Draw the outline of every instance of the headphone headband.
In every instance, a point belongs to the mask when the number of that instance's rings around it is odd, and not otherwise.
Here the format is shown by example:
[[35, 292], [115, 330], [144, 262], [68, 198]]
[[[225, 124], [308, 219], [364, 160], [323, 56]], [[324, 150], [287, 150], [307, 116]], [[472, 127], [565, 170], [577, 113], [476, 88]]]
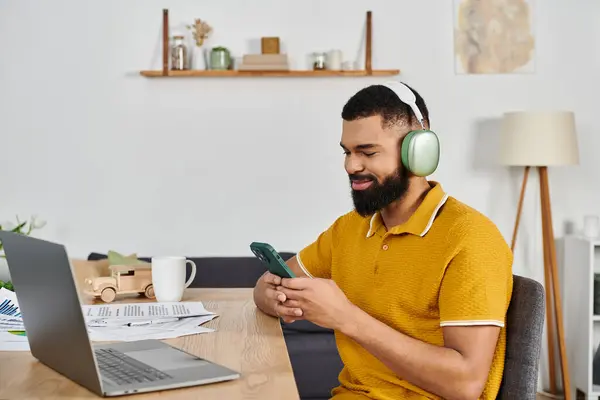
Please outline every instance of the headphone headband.
[[416, 103], [416, 96], [409, 87], [402, 83], [397, 81], [390, 81], [382, 84], [392, 90], [402, 102], [410, 106], [413, 112], [417, 118], [422, 128], [425, 129], [424, 123], [424, 119], [422, 114]]

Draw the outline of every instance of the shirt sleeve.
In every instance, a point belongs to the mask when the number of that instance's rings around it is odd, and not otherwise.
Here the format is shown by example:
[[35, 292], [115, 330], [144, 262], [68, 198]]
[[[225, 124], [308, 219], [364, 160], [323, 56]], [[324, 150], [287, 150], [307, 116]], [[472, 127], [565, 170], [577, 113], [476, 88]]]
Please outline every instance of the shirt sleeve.
[[333, 256], [333, 249], [339, 236], [340, 227], [343, 217], [340, 217], [326, 230], [319, 235], [315, 241], [297, 253], [296, 258], [300, 267], [306, 275], [312, 278], [320, 278], [331, 279], [331, 268]]
[[448, 265], [442, 280], [439, 297], [440, 326], [457, 326], [490, 325], [504, 327], [506, 315], [512, 292], [513, 277], [512, 272], [513, 257], [512, 252], [496, 227], [484, 224], [471, 227], [469, 232], [464, 239], [461, 248]]

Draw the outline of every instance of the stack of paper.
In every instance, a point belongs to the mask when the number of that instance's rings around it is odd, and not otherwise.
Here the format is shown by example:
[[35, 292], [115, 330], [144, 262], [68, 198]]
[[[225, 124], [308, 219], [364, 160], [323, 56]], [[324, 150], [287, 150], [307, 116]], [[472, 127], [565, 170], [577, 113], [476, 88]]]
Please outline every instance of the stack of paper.
[[167, 302], [163, 303], [137, 303], [92, 305], [83, 307], [84, 314], [89, 330], [91, 341], [130, 341], [148, 339], [164, 339], [200, 333], [212, 332], [215, 330], [199, 326], [217, 317], [215, 313], [207, 311], [201, 302]]
[[11, 331], [9, 332], [0, 332], [0, 351], [26, 351], [30, 350], [28, 341], [26, 336], [24, 332]]
[[[88, 327], [88, 333], [91, 341], [131, 341], [147, 339], [166, 339], [195, 334], [214, 332], [214, 329], [200, 326], [218, 316], [214, 313], [206, 310], [201, 302], [188, 302], [156, 303], [121, 303], [90, 305], [83, 306], [83, 314]], [[15, 293], [4, 288], [0, 288], [0, 351], [29, 350], [25, 329]]]

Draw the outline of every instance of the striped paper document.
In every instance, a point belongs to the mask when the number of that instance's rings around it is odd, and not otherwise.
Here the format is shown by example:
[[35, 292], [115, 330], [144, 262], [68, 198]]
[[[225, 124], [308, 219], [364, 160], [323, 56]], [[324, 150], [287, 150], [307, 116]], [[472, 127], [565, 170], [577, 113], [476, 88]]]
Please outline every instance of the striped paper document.
[[19, 331], [24, 330], [23, 322], [15, 293], [5, 288], [0, 288], [0, 332], [15, 331]]

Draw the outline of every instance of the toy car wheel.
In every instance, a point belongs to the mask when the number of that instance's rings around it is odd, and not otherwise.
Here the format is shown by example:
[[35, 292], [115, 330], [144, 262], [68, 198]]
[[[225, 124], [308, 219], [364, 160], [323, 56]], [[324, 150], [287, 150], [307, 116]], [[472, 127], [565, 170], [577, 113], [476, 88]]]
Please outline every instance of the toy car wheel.
[[152, 284], [151, 284], [147, 286], [145, 290], [145, 295], [146, 297], [151, 299], [155, 298], [155, 296], [154, 289]]
[[101, 298], [103, 302], [109, 303], [113, 301], [115, 299], [116, 295], [116, 291], [112, 288], [106, 288], [102, 290], [101, 294]]

